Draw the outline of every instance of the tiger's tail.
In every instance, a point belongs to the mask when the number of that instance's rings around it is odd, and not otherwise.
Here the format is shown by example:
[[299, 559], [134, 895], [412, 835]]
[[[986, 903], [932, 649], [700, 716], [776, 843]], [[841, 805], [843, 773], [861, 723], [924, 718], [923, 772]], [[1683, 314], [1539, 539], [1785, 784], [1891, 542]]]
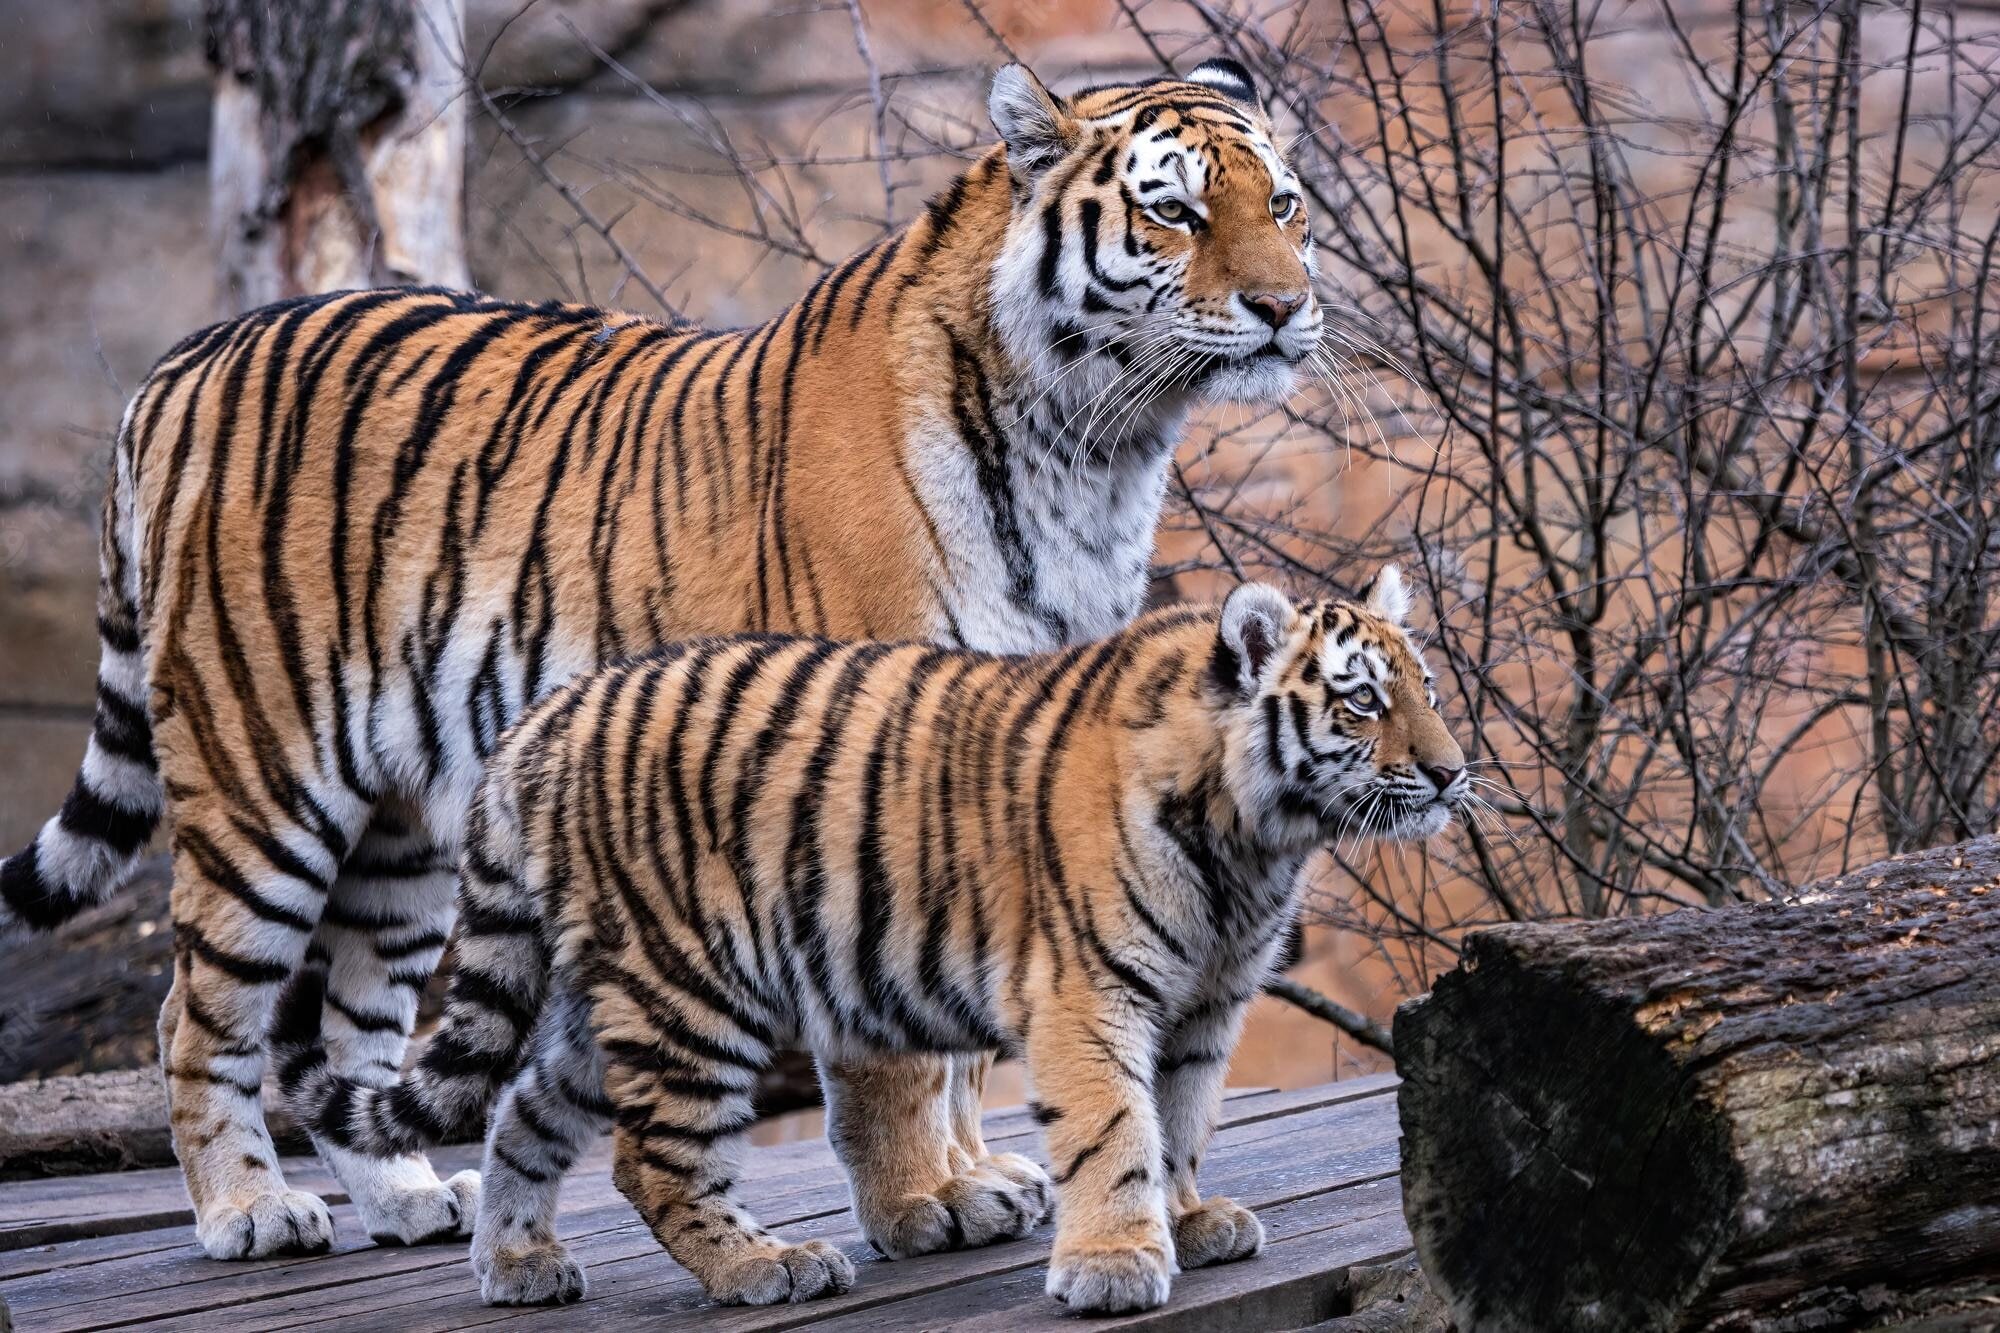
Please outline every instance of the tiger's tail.
[[28, 846], [0, 862], [0, 939], [53, 930], [106, 898], [124, 882], [161, 819], [165, 800], [153, 746], [133, 519], [135, 501], [130, 432], [138, 397], [125, 413], [114, 447], [101, 528], [97, 615], [100, 649], [93, 731], [70, 793]]
[[475, 1135], [488, 1107], [520, 1067], [549, 989], [551, 954], [544, 921], [523, 880], [524, 855], [518, 818], [500, 783], [490, 776], [473, 801], [461, 860], [460, 895], [461, 926], [456, 962], [441, 1023], [414, 1067], [398, 1082], [379, 1087], [332, 1071], [319, 1035], [323, 973], [315, 984], [295, 985], [283, 1003], [272, 1033], [282, 1085], [292, 1115], [324, 1141], [372, 1156], [392, 1156]]

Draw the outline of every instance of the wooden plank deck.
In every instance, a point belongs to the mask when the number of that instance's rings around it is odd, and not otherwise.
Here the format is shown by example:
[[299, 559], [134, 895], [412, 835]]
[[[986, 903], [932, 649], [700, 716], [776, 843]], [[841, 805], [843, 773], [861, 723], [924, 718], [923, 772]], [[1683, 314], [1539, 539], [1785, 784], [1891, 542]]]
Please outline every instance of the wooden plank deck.
[[[481, 1304], [462, 1242], [405, 1249], [375, 1247], [325, 1171], [311, 1158], [286, 1160], [287, 1178], [333, 1203], [337, 1241], [331, 1255], [223, 1264], [204, 1260], [193, 1246], [190, 1215], [177, 1170], [155, 1170], [0, 1184], [0, 1291], [19, 1330], [64, 1333], [139, 1326], [253, 1333], [304, 1327], [412, 1332], [474, 1328], [536, 1330], [671, 1325], [704, 1333], [810, 1327], [837, 1330], [1001, 1329], [1011, 1333], [1079, 1325], [1042, 1293], [1050, 1226], [1019, 1242], [898, 1262], [879, 1260], [861, 1239], [848, 1209], [845, 1184], [823, 1139], [752, 1148], [743, 1188], [746, 1204], [764, 1223], [792, 1237], [830, 1239], [857, 1261], [857, 1286], [845, 1295], [797, 1306], [717, 1308], [659, 1246], [610, 1182], [608, 1144], [596, 1145], [565, 1188], [559, 1231], [588, 1270], [591, 1294], [579, 1305], [556, 1309], [499, 1309]], [[1271, 1241], [1258, 1259], [1179, 1276], [1169, 1306], [1143, 1315], [1089, 1321], [1089, 1327], [1220, 1331], [1297, 1328], [1338, 1314], [1347, 1268], [1380, 1262], [1408, 1251], [1397, 1180], [1397, 1129], [1393, 1076], [1378, 1076], [1294, 1091], [1234, 1092], [1202, 1175], [1204, 1192], [1227, 1194], [1259, 1211]], [[1042, 1159], [1038, 1132], [1023, 1110], [988, 1115], [988, 1143]], [[477, 1163], [476, 1145], [434, 1153], [442, 1172]]]

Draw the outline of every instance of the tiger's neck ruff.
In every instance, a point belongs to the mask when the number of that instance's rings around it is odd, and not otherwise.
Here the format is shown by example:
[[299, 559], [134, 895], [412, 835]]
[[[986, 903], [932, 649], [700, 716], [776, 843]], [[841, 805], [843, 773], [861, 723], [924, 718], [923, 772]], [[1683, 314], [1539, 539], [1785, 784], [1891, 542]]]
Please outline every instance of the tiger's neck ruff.
[[894, 247], [922, 262], [885, 306], [906, 427], [901, 457], [935, 546], [938, 639], [1022, 652], [1110, 633], [1139, 610], [1170, 458], [1192, 405], [1206, 398], [1281, 401], [1319, 338], [1322, 317], [1311, 290], [1313, 251], [1294, 177], [1273, 147], [1265, 114], [1235, 67], [1201, 67], [1188, 82], [1110, 87], [1059, 100], [1018, 67], [996, 77], [990, 109], [1004, 140], [940, 196]]

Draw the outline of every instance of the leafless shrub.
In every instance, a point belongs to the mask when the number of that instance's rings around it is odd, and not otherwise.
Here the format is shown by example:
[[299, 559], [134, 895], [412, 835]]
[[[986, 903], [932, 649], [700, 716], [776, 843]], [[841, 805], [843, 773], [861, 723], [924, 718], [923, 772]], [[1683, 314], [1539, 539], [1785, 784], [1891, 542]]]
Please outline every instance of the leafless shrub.
[[[1539, 0], [1333, 0], [1265, 5], [1243, 0], [1118, 0], [1135, 59], [1169, 65], [1224, 51], [1256, 71], [1309, 184], [1333, 326], [1318, 387], [1278, 414], [1216, 413], [1182, 452], [1159, 570], [1162, 590], [1197, 591], [1218, 576], [1273, 575], [1303, 590], [1353, 587], [1385, 558], [1409, 560], [1432, 602], [1432, 654], [1480, 777], [1481, 813], [1421, 858], [1341, 844], [1314, 900], [1321, 920], [1363, 932], [1398, 984], [1420, 990], [1468, 927], [1495, 920], [1617, 914], [1754, 897], [1876, 855], [1991, 831], [2000, 794], [2000, 629], [1992, 605], [2000, 579], [2000, 371], [1993, 348], [2000, 124], [1994, 17], [1966, 4], [1665, 0], [1598, 6]], [[702, 205], [720, 181], [689, 189], [622, 164], [587, 164], [645, 206], [751, 238], [810, 268], [840, 256], [790, 182], [839, 155], [742, 145], [685, 99], [666, 98], [599, 51], [614, 76], [699, 126], [748, 203], [749, 227]], [[866, 117], [867, 161], [887, 226], [920, 206], [916, 180], [974, 147], [977, 80], [905, 86], [871, 56], [866, 6], [845, 7], [867, 76], [835, 102]], [[978, 0], [961, 3], [995, 62], [1013, 53]], [[511, 134], [545, 173], [562, 169], [563, 150]], [[614, 245], [613, 226], [575, 195], [581, 224]]]

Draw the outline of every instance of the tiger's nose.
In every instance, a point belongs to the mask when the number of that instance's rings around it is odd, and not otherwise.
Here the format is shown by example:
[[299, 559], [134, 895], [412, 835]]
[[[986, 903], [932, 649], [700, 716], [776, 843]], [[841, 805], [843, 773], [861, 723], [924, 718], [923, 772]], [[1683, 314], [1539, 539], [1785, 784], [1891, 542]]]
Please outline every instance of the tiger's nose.
[[1428, 765], [1419, 765], [1422, 772], [1432, 783], [1437, 793], [1441, 796], [1457, 781], [1464, 772], [1463, 768]]
[[1274, 329], [1282, 327], [1306, 302], [1308, 293], [1301, 292], [1238, 292], [1238, 298], [1258, 317]]

